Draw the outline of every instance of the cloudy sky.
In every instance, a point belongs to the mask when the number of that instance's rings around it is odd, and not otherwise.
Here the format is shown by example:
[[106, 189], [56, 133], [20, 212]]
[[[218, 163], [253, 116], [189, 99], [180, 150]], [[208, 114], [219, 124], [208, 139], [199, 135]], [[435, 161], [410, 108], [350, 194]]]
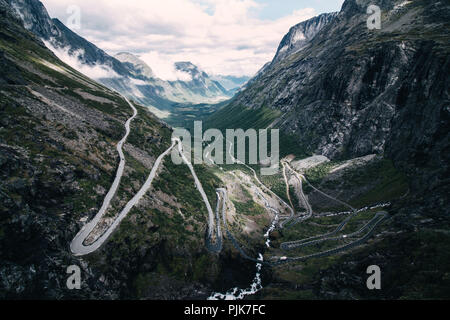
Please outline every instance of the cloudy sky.
[[344, 0], [126, 0], [42, 0], [52, 17], [56, 17], [66, 24], [71, 16], [71, 5], [79, 7], [81, 14], [81, 28], [75, 31], [110, 54], [121, 52], [130, 52], [139, 56], [150, 65], [156, 74], [162, 78], [170, 78], [171, 64], [176, 61], [191, 61], [209, 73], [214, 74], [242, 76], [252, 76], [267, 62], [273, 58], [279, 43], [291, 26], [324, 12], [338, 11]]

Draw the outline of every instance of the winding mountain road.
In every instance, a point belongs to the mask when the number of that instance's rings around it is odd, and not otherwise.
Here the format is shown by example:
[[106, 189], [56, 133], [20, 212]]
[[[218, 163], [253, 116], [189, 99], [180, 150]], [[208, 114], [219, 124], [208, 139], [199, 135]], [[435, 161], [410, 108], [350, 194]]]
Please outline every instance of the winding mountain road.
[[288, 224], [293, 221], [296, 222], [290, 225], [292, 226], [298, 222], [307, 220], [313, 216], [313, 210], [306, 196], [303, 191], [303, 176], [300, 177], [297, 172], [294, 171], [285, 161], [281, 161], [283, 169], [283, 173], [284, 179], [286, 186], [286, 192], [289, 199], [291, 203], [292, 208], [292, 212], [295, 212], [294, 207], [291, 200], [289, 184], [286, 173], [286, 167], [295, 174], [294, 175], [299, 183], [299, 197], [301, 201], [305, 207], [307, 211], [305, 216], [295, 215], [291, 215], [289, 218], [282, 222], [280, 222], [280, 228], [284, 228]]
[[[351, 209], [351, 215], [344, 220], [334, 231], [324, 234], [295, 241], [282, 243], [279, 249], [286, 251], [319, 244], [326, 241], [352, 239], [367, 230], [368, 231], [363, 237], [343, 246], [301, 257], [285, 257], [281, 258], [277, 257], [272, 258], [279, 261], [271, 263], [273, 266], [296, 261], [304, 261], [313, 258], [323, 257], [340, 253], [351, 249], [367, 241], [377, 226], [381, 223], [388, 217], [388, 213], [383, 211], [376, 214], [375, 217], [359, 230], [353, 233], [334, 237], [344, 229], [354, 216], [355, 217], [361, 211], [354, 208], [350, 205], [331, 196], [311, 185], [307, 179], [292, 168], [288, 163], [282, 162], [283, 166], [287, 166], [300, 181], [304, 180], [317, 192], [328, 198], [337, 202]], [[301, 189], [302, 197], [307, 205], [308, 209], [308, 217], [301, 221], [305, 221], [313, 216], [312, 208], [307, 198]]]
[[[185, 164], [189, 167], [198, 189], [207, 208], [209, 215], [209, 230], [208, 234], [207, 245], [214, 252], [220, 252], [222, 249], [222, 238], [219, 217], [219, 206], [215, 215], [201, 183], [193, 167], [184, 154], [182, 142], [178, 139], [172, 139], [172, 145], [163, 153], [158, 157], [145, 183], [134, 197], [130, 200], [110, 227], [98, 238], [91, 245], [85, 245], [86, 240], [92, 233], [105, 215], [106, 211], [110, 206], [111, 202], [118, 190], [125, 168], [126, 162], [123, 147], [127, 140], [130, 133], [130, 128], [131, 122], [137, 117], [138, 111], [130, 102], [127, 98], [122, 96], [133, 110], [133, 116], [125, 122], [126, 133], [122, 140], [118, 143], [117, 148], [120, 158], [120, 162], [115, 179], [110, 189], [105, 198], [102, 206], [97, 214], [92, 221], [86, 224], [76, 236], [70, 244], [70, 250], [74, 256], [84, 256], [92, 253], [98, 250], [109, 238], [127, 216], [132, 209], [138, 204], [151, 187], [158, 170], [163, 160], [173, 149], [178, 144], [178, 151]], [[216, 244], [212, 244], [212, 240], [214, 231], [215, 217], [217, 217], [217, 237]]]
[[294, 216], [295, 214], [295, 210], [283, 200], [283, 199], [270, 189], [263, 183], [261, 181], [258, 176], [256, 171], [251, 167], [237, 159], [236, 159], [232, 153], [232, 150], [234, 145], [231, 141], [227, 140], [225, 142], [230, 143], [229, 153], [233, 160], [236, 164], [242, 165], [248, 169], [253, 173], [255, 179], [262, 188], [264, 190], [274, 196], [284, 207], [290, 211], [290, 216]]
[[[200, 193], [205, 204], [206, 205], [209, 217], [209, 221], [208, 242], [210, 242], [214, 235], [215, 217], [217, 213], [215, 214], [199, 179], [191, 162], [189, 161], [184, 153], [183, 146], [182, 142], [177, 138], [172, 140], [178, 143], [178, 150], [183, 162], [187, 165], [190, 170], [195, 182], [197, 188]], [[220, 230], [220, 224], [218, 220], [218, 230]], [[221, 242], [220, 236], [218, 236], [218, 241]], [[220, 247], [221, 250], [221, 244]]]
[[[249, 166], [235, 158], [232, 153], [233, 143], [228, 140], [226, 140], [230, 145], [229, 152], [232, 158], [236, 163], [244, 166], [252, 172], [256, 181], [263, 189], [277, 198], [283, 206], [287, 207], [291, 214], [287, 219], [279, 224], [280, 229], [284, 229], [286, 224], [293, 220], [303, 222], [313, 217], [314, 212], [312, 207], [303, 191], [303, 181], [305, 181], [312, 189], [325, 197], [334, 201], [350, 209], [349, 216], [342, 222], [337, 227], [334, 231], [308, 238], [290, 242], [282, 243], [280, 249], [286, 251], [321, 243], [330, 240], [341, 240], [354, 237], [369, 229], [368, 233], [360, 239], [344, 246], [323, 252], [319, 252], [308, 256], [291, 258], [283, 257], [275, 258], [276, 262], [259, 262], [265, 265], [275, 266], [281, 263], [303, 260], [335, 254], [348, 250], [362, 243], [369, 238], [374, 230], [388, 215], [386, 212], [377, 213], [375, 217], [359, 230], [352, 234], [335, 237], [338, 233], [340, 233], [355, 216], [364, 209], [358, 210], [349, 204], [342, 201], [325, 193], [314, 186], [302, 175], [292, 168], [288, 162], [281, 161], [283, 168], [283, 176], [286, 186], [286, 190], [291, 206], [261, 182], [255, 170]], [[305, 216], [296, 216], [289, 193], [289, 184], [286, 172], [286, 169], [290, 170], [298, 180], [300, 184], [300, 199], [304, 204], [307, 211]], [[225, 214], [226, 216], [225, 207], [222, 211], [225, 227], [228, 237], [244, 258], [253, 261], [259, 261], [247, 255], [242, 249], [240, 245], [226, 227]], [[267, 209], [275, 213], [276, 217], [273, 225], [265, 235], [266, 239], [270, 237], [270, 233], [274, 231], [279, 220], [279, 212], [271, 207], [263, 195], [257, 192], [264, 201]], [[220, 189], [223, 196], [218, 195], [218, 200], [226, 198], [226, 189]], [[266, 245], [270, 248], [270, 240], [269, 238]], [[216, 164], [210, 159], [208, 160], [213, 164]]]
[[[350, 250], [363, 244], [371, 237], [374, 231], [377, 227], [379, 225], [387, 219], [389, 215], [387, 212], [379, 212], [372, 220], [361, 229], [353, 234], [352, 235], [359, 234], [366, 230], [368, 230], [366, 234], [362, 237], [352, 242], [339, 247], [316, 253], [309, 255], [298, 257], [291, 257], [282, 259], [278, 257], [273, 257], [273, 262], [269, 263], [273, 266], [277, 266], [293, 262], [305, 261], [314, 258], [318, 258], [336, 255], [343, 252]], [[326, 239], [323, 241], [330, 240], [334, 240], [332, 239]]]
[[123, 139], [118, 143], [117, 148], [120, 158], [120, 162], [115, 179], [111, 187], [104, 200], [102, 207], [92, 221], [85, 225], [73, 240], [70, 246], [71, 252], [76, 256], [82, 256], [90, 254], [94, 252], [100, 248], [117, 228], [130, 211], [136, 206], [151, 186], [158, 169], [162, 161], [171, 151], [177, 142], [173, 140], [171, 147], [162, 154], [157, 159], [147, 180], [143, 186], [139, 191], [127, 204], [118, 217], [105, 233], [89, 246], [84, 244], [87, 239], [102, 219], [110, 205], [113, 198], [117, 192], [119, 186], [125, 169], [126, 161], [122, 146], [125, 144], [130, 133], [130, 123], [136, 118], [138, 113], [136, 108], [132, 105], [126, 97], [123, 97], [125, 101], [129, 104], [133, 111], [133, 116], [125, 122], [126, 133]]
[[[132, 122], [138, 115], [138, 111], [127, 98], [123, 97], [133, 111], [132, 117], [127, 120], [125, 124], [126, 133], [122, 140], [117, 145], [120, 161], [113, 184], [107, 194], [99, 211], [93, 219], [83, 227], [70, 244], [70, 249], [74, 256], [83, 256], [91, 254], [101, 248], [123, 221], [149, 190], [164, 158], [177, 146], [178, 152], [182, 159], [189, 169], [208, 212], [208, 231], [206, 241], [206, 248], [212, 253], [219, 254], [223, 248], [223, 238], [221, 226], [221, 218], [227, 237], [244, 258], [256, 262], [257, 272], [250, 289], [243, 290], [236, 288], [226, 294], [214, 293], [210, 299], [242, 299], [247, 295], [255, 294], [262, 288], [261, 271], [263, 265], [274, 267], [286, 263], [337, 254], [346, 251], [363, 243], [369, 238], [377, 226], [389, 215], [385, 212], [379, 212], [375, 217], [359, 230], [351, 234], [334, 237], [337, 233], [343, 230], [348, 223], [359, 211], [347, 204], [324, 193], [310, 184], [305, 177], [297, 172], [286, 162], [282, 161], [284, 180], [286, 184], [286, 191], [290, 204], [288, 204], [262, 182], [254, 169], [234, 158], [232, 153], [233, 143], [227, 140], [230, 145], [229, 153], [236, 163], [243, 165], [251, 171], [260, 188], [254, 184], [258, 194], [264, 201], [266, 208], [275, 214], [272, 225], [264, 235], [267, 239], [266, 246], [270, 248], [270, 234], [275, 230], [280, 219], [280, 212], [270, 206], [269, 201], [265, 198], [263, 190], [274, 196], [280, 203], [290, 211], [290, 215], [287, 220], [279, 224], [282, 230], [284, 225], [292, 220], [305, 221], [313, 216], [314, 212], [303, 190], [303, 181], [307, 182], [315, 191], [350, 208], [353, 213], [338, 226], [335, 231], [325, 234], [310, 238], [281, 244], [280, 249], [287, 251], [297, 248], [310, 246], [330, 240], [342, 240], [355, 237], [368, 230], [363, 237], [340, 247], [302, 257], [274, 257], [271, 262], [264, 261], [263, 254], [260, 253], [257, 259], [250, 257], [242, 248], [240, 244], [229, 230], [227, 220], [227, 190], [223, 188], [216, 189], [217, 201], [215, 213], [206, 194], [193, 166], [184, 153], [183, 144], [180, 139], [174, 138], [170, 147], [157, 158], [145, 183], [132, 199], [125, 206], [111, 226], [91, 244], [85, 245], [86, 241], [104, 217], [119, 187], [125, 169], [126, 163], [123, 147], [130, 134], [130, 126]], [[300, 198], [307, 211], [306, 216], [296, 216], [290, 193], [290, 189], [286, 169], [290, 170], [298, 180], [300, 185]], [[210, 159], [211, 163], [215, 165], [214, 161]]]
[[[123, 149], [131, 130], [130, 125], [138, 114], [137, 110], [127, 98], [123, 97], [133, 111], [132, 117], [127, 120], [125, 124], [126, 133], [122, 140], [118, 143], [117, 148], [120, 157], [120, 161], [115, 179], [103, 202], [102, 206], [96, 216], [82, 228], [73, 240], [70, 246], [71, 252], [76, 256], [82, 256], [90, 254], [98, 250], [109, 238], [131, 211], [140, 201], [151, 187], [158, 170], [165, 157], [177, 146], [178, 152], [184, 162], [188, 167], [194, 179], [197, 188], [207, 209], [209, 217], [206, 244], [207, 249], [213, 253], [221, 253], [223, 246], [223, 239], [221, 225], [221, 218], [228, 238], [244, 258], [258, 263], [259, 271], [262, 264], [274, 266], [284, 263], [309, 259], [338, 253], [349, 249], [367, 240], [378, 225], [387, 217], [387, 213], [383, 212], [379, 213], [370, 221], [358, 231], [348, 235], [333, 237], [338, 233], [343, 230], [348, 223], [359, 211], [348, 204], [343, 202], [328, 195], [311, 185], [305, 177], [297, 172], [286, 162], [282, 160], [283, 174], [286, 185], [286, 190], [291, 205], [288, 204], [264, 184], [262, 183], [254, 169], [238, 160], [232, 154], [233, 143], [227, 140], [230, 145], [229, 153], [237, 164], [243, 165], [253, 173], [255, 179], [262, 189], [275, 197], [285, 207], [290, 211], [290, 215], [284, 223], [279, 223], [282, 229], [286, 223], [295, 219], [302, 221], [309, 219], [313, 216], [313, 209], [303, 191], [303, 181], [307, 182], [315, 191], [351, 209], [352, 214], [346, 219], [332, 232], [305, 239], [281, 244], [281, 249], [287, 251], [297, 248], [309, 246], [330, 240], [341, 240], [354, 237], [369, 229], [367, 234], [353, 242], [340, 247], [323, 252], [319, 252], [308, 256], [291, 258], [283, 257], [276, 257], [274, 262], [264, 262], [261, 253], [258, 259], [252, 258], [246, 254], [228, 228], [226, 213], [227, 190], [223, 188], [216, 189], [217, 205], [214, 212], [206, 194], [193, 166], [184, 153], [183, 145], [179, 138], [174, 138], [170, 147], [157, 158], [145, 183], [132, 199], [125, 206], [111, 226], [91, 244], [85, 245], [86, 240], [92, 233], [105, 215], [119, 187], [125, 169], [126, 161]], [[290, 170], [300, 182], [300, 200], [304, 203], [307, 210], [306, 216], [296, 217], [289, 191], [289, 183], [287, 177], [286, 169]], [[274, 231], [280, 218], [280, 212], [270, 206], [264, 195], [258, 192], [259, 196], [263, 199], [268, 209], [276, 215], [271, 227], [264, 236], [268, 239], [266, 246], [270, 247], [270, 233]], [[211, 158], [210, 163], [214, 164]]]

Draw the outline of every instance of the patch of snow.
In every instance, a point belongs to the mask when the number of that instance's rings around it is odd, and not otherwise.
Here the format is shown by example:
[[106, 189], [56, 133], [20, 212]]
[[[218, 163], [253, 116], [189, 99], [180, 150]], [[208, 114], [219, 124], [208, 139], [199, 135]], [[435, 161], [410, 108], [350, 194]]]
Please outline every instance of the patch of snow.
[[306, 40], [306, 38], [302, 31], [297, 31], [293, 37], [292, 39], [292, 43], [296, 43], [300, 41]]
[[287, 51], [288, 47], [289, 46], [285, 46], [283, 47], [278, 51], [281, 53]]

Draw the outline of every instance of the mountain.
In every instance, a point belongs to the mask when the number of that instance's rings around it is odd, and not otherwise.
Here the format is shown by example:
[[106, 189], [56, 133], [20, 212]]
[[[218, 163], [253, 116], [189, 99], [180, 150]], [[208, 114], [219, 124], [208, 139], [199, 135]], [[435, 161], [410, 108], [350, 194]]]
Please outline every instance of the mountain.
[[[272, 290], [266, 291], [266, 298], [279, 297], [287, 291], [301, 295], [291, 288], [305, 287], [304, 292], [309, 298], [312, 293], [305, 288], [314, 288], [313, 295], [328, 299], [355, 299], [351, 297], [394, 299], [401, 297], [421, 297], [445, 295], [444, 266], [449, 266], [450, 258], [440, 249], [440, 244], [449, 241], [439, 230], [449, 230], [449, 187], [450, 113], [449, 104], [450, 62], [449, 31], [450, 1], [400, 0], [385, 0], [380, 2], [382, 13], [382, 30], [369, 30], [367, 26], [367, 8], [374, 2], [366, 0], [346, 0], [339, 14], [324, 15], [293, 27], [283, 39], [273, 61], [222, 109], [210, 117], [207, 123], [207, 128], [279, 128], [281, 132], [281, 152], [284, 157], [291, 154], [301, 159], [310, 156], [324, 156], [331, 160], [331, 164], [324, 164], [311, 173], [310, 179], [317, 182], [318, 188], [356, 205], [370, 198], [374, 201], [389, 201], [392, 218], [378, 238], [353, 255], [344, 256], [335, 261], [322, 261], [329, 267], [316, 266], [323, 271], [308, 274], [308, 281], [297, 282], [306, 275], [286, 268], [277, 273]], [[334, 176], [330, 167], [372, 155], [393, 163], [394, 168], [406, 176], [407, 186], [405, 190], [399, 175], [381, 165], [376, 169], [370, 164], [351, 174]], [[377, 294], [368, 294], [357, 280], [363, 277], [368, 264], [380, 264], [387, 278], [385, 290]], [[376, 172], [378, 177], [386, 177], [384, 184], [362, 198], [351, 194], [352, 184], [368, 190], [372, 178], [367, 177], [368, 172]], [[434, 259], [427, 255], [430, 247], [438, 253], [442, 265], [434, 269]], [[312, 192], [308, 196], [319, 204], [327, 199]], [[416, 289], [412, 288], [410, 278], [401, 276], [405, 269], [415, 280]], [[439, 274], [435, 280], [425, 274], [432, 272]], [[317, 22], [311, 33], [306, 30]]]
[[70, 30], [62, 22], [57, 19], [51, 19], [43, 4], [37, 0], [6, 0], [16, 13], [23, 21], [25, 28], [53, 46], [55, 49], [64, 50], [70, 55], [74, 55], [79, 59], [81, 63], [90, 66], [100, 65], [110, 69], [121, 76], [131, 76], [120, 62], [107, 54], [102, 50]]
[[[445, 299], [450, 297], [450, 257], [449, 172], [449, 21], [450, 2], [383, 0], [382, 30], [367, 30], [367, 0], [346, 0], [341, 11], [315, 34], [299, 47], [269, 64], [230, 101], [222, 102], [204, 127], [222, 129], [281, 128], [281, 171], [271, 176], [258, 175], [259, 165], [180, 166], [163, 157], [172, 144], [171, 129], [136, 101], [124, 97], [80, 72], [110, 76], [111, 85], [163, 104], [171, 93], [182, 101], [188, 83], [192, 94], [199, 97], [205, 87], [222, 89], [207, 74], [188, 61], [173, 66], [185, 81], [165, 81], [152, 77], [153, 71], [139, 57], [123, 53], [114, 58], [121, 70], [109, 64], [94, 63], [80, 63], [86, 55], [81, 45], [68, 58], [77, 68], [63, 62], [54, 52], [66, 59], [68, 50], [34, 32], [60, 32], [63, 28], [42, 17], [44, 11], [37, 1], [0, 0], [0, 299], [206, 299], [213, 291], [230, 292], [212, 296], [225, 298], [252, 293], [250, 299], [351, 300]], [[73, 238], [91, 222], [111, 195], [111, 204], [92, 233], [78, 248], [110, 235], [95, 252], [81, 258], [73, 254]], [[82, 290], [67, 290], [68, 266], [78, 266], [81, 270]], [[367, 290], [368, 267], [377, 265], [381, 271], [382, 290]], [[135, 196], [142, 197], [122, 222], [120, 212], [137, 201]], [[20, 16], [17, 7], [20, 3], [37, 12]], [[149, 176], [155, 178], [144, 195], [139, 191], [148, 186]], [[195, 109], [178, 103], [174, 108]], [[186, 118], [196, 118], [196, 113], [186, 114]], [[216, 245], [211, 244], [213, 228]]]
[[127, 53], [121, 53], [113, 57], [78, 35], [65, 26], [59, 19], [51, 19], [42, 3], [38, 0], [7, 0], [16, 13], [23, 21], [26, 28], [41, 38], [52, 51], [61, 59], [86, 75], [115, 90], [147, 106], [166, 110], [179, 103], [187, 104], [216, 103], [230, 98], [231, 94], [218, 83], [213, 81], [204, 73], [199, 73], [204, 79], [193, 79], [189, 81], [165, 81], [157, 78], [148, 66], [137, 57]]
[[236, 92], [247, 83], [250, 79], [250, 77], [246, 76], [239, 77], [233, 76], [212, 75], [212, 79], [220, 83], [225, 89], [229, 91]]
[[257, 73], [257, 74], [247, 81], [242, 88], [246, 88], [259, 79], [271, 66], [293, 54], [300, 51], [305, 48], [318, 33], [338, 16], [338, 13], [325, 13], [300, 23], [292, 27], [284, 37], [279, 45], [275, 56], [273, 60], [265, 64]]
[[151, 68], [144, 62], [137, 57], [129, 53], [123, 52], [116, 55], [115, 58], [121, 62], [125, 66], [135, 79], [146, 81], [150, 81], [156, 77]]
[[[131, 105], [119, 94], [90, 79], [57, 58], [38, 37], [24, 28], [22, 21], [7, 1], [0, 0], [0, 299], [105, 299], [124, 298], [183, 299], [201, 296], [211, 289], [203, 283], [214, 283], [220, 277], [217, 271], [221, 263], [219, 257], [212, 257], [204, 248], [204, 240], [202, 207], [194, 196], [197, 192], [188, 168], [173, 165], [171, 161], [164, 161], [155, 178], [154, 189], [143, 197], [140, 204], [103, 247], [96, 253], [84, 258], [75, 257], [70, 252], [69, 245], [81, 228], [96, 215], [118, 170], [120, 158], [116, 145], [126, 134], [125, 123], [134, 114]], [[107, 225], [144, 184], [158, 156], [171, 145], [171, 129], [138, 103], [131, 102], [138, 114], [131, 122], [131, 132], [123, 147], [126, 160], [122, 181], [104, 221]], [[73, 265], [80, 266], [82, 274], [82, 290], [69, 291], [66, 287], [67, 267]], [[205, 183], [205, 191], [210, 199], [215, 199], [215, 179], [204, 169], [197, 174]], [[191, 217], [187, 223], [183, 217]]]
[[[202, 71], [196, 66], [189, 62], [178, 62], [174, 64], [174, 69], [184, 80], [168, 81], [162, 80], [156, 76], [148, 65], [138, 57], [130, 53], [121, 53], [115, 56], [127, 69], [133, 75], [132, 78], [126, 85], [130, 88], [128, 92], [134, 92], [133, 96], [136, 100], [145, 105], [152, 105], [158, 108], [171, 110], [174, 105], [185, 104], [216, 103], [231, 98], [230, 93], [217, 82], [210, 79], [209, 75]], [[101, 79], [100, 81], [109, 84], [114, 87], [120, 87], [123, 83], [123, 79], [112, 78], [110, 79]]]
[[285, 35], [280, 44], [273, 62], [274, 63], [286, 58], [286, 57], [299, 51], [306, 47], [309, 43], [320, 31], [334, 20], [338, 15], [338, 13], [326, 13], [300, 23], [290, 29], [290, 31]]
[[190, 81], [184, 81], [170, 82], [176, 84], [183, 87], [188, 91], [200, 96], [207, 97], [214, 100], [217, 102], [225, 100], [231, 96], [226, 89], [218, 82], [211, 79], [208, 74], [201, 70], [190, 62], [175, 62], [175, 69], [180, 72], [189, 75], [191, 79]]
[[[226, 107], [211, 120], [211, 125], [222, 126], [231, 125], [248, 110], [252, 111], [254, 124], [265, 114], [263, 125], [280, 128], [285, 133], [296, 138], [297, 144], [308, 152], [320, 154], [336, 159], [363, 156], [374, 153], [385, 154], [399, 161], [419, 164], [423, 162], [437, 173], [445, 168], [442, 151], [445, 147], [444, 125], [446, 118], [448, 67], [446, 21], [443, 14], [449, 11], [446, 3], [430, 4], [425, 1], [413, 1], [400, 9], [393, 10], [401, 1], [385, 1], [383, 28], [379, 31], [370, 31], [366, 26], [368, 1], [346, 0], [339, 15], [332, 14], [332, 20], [318, 17], [317, 21], [325, 20], [330, 22], [300, 49], [283, 58], [280, 53], [288, 44], [298, 26], [293, 28], [284, 38], [276, 57], [270, 66]], [[424, 160], [424, 150], [429, 150], [429, 162]], [[299, 25], [301, 30], [313, 20]], [[233, 114], [233, 117], [224, 117], [224, 113]]]

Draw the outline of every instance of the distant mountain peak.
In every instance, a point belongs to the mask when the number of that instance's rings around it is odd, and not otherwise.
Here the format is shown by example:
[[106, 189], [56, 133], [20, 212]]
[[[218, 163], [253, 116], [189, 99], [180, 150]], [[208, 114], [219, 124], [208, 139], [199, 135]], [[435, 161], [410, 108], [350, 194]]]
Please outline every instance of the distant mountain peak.
[[287, 56], [300, 50], [307, 46], [312, 39], [327, 25], [331, 22], [338, 16], [338, 11], [333, 13], [326, 13], [302, 22], [292, 27], [289, 32], [285, 35], [280, 44], [273, 62], [279, 61]]
[[23, 22], [25, 28], [35, 34], [47, 40], [51, 37], [55, 37], [61, 35], [57, 28], [53, 24], [53, 22], [43, 4], [38, 0], [6, 0], [6, 1], [21, 19]]
[[183, 61], [181, 62], [175, 62], [174, 66], [177, 71], [184, 72], [188, 74], [192, 77], [192, 79], [210, 78], [208, 74], [200, 69], [199, 67], [188, 61]]
[[176, 67], [185, 68], [198, 69], [198, 67], [191, 62], [189, 61], [181, 61], [179, 62], [175, 62], [175, 65]]
[[127, 52], [122, 52], [115, 55], [115, 58], [121, 62], [129, 69], [130, 73], [138, 79], [146, 80], [156, 78], [154, 73], [150, 66], [149, 66], [137, 56]]
[[0, 0], [0, 5], [4, 7], [19, 19], [27, 29], [41, 39], [44, 43], [53, 53], [75, 69], [82, 70], [84, 74], [117, 91], [145, 105], [155, 106], [161, 108], [167, 108], [176, 103], [215, 103], [229, 98], [232, 94], [222, 87], [219, 83], [214, 81], [201, 69], [188, 61], [176, 62], [174, 67], [178, 72], [187, 74], [186, 80], [170, 81], [159, 79], [150, 66], [143, 61], [137, 56], [127, 52], [122, 52], [113, 57], [68, 28], [59, 19], [52, 19], [42, 3], [38, 0]]

